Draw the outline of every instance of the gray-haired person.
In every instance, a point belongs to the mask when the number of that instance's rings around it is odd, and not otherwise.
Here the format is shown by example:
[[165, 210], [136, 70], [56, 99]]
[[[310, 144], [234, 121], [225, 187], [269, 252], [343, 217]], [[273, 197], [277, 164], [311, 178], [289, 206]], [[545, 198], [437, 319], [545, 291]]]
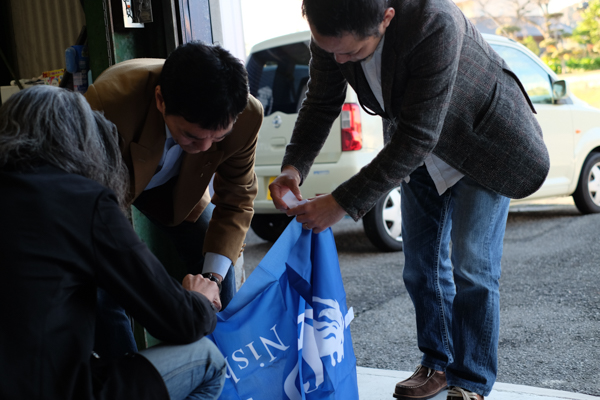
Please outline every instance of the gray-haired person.
[[[90, 107], [82, 95], [50, 86], [37, 86], [14, 94], [0, 109], [0, 194], [0, 312], [3, 322], [0, 337], [0, 399], [188, 399], [213, 399], [219, 397], [225, 378], [225, 360], [214, 344], [204, 337], [216, 327], [216, 312], [220, 305], [217, 284], [199, 275], [187, 275], [181, 284], [170, 278], [161, 264], [138, 238], [123, 212], [128, 184], [127, 174], [118, 145], [118, 137], [114, 125]], [[168, 343], [117, 359], [102, 359], [93, 354], [96, 296], [96, 288], [102, 288], [117, 300], [156, 337]]]
[[496, 379], [499, 323], [499, 281], [503, 239], [510, 198], [522, 198], [536, 191], [545, 180], [549, 167], [549, 158], [531, 102], [517, 78], [451, 0], [304, 0], [302, 8], [312, 33], [308, 91], [283, 161], [281, 175], [269, 186], [275, 205], [280, 209], [287, 209], [281, 197], [290, 190], [300, 199], [300, 186], [341, 110], [347, 84], [351, 84], [366, 111], [383, 117], [385, 146], [367, 166], [332, 192], [287, 211], [307, 228], [319, 232], [336, 223], [346, 214], [358, 221], [388, 190], [401, 186], [402, 227], [405, 257], [404, 282], [416, 309], [418, 345], [423, 354], [421, 364], [412, 377], [396, 385], [394, 396], [399, 399], [429, 399], [449, 386], [448, 399], [480, 399], [489, 394]]

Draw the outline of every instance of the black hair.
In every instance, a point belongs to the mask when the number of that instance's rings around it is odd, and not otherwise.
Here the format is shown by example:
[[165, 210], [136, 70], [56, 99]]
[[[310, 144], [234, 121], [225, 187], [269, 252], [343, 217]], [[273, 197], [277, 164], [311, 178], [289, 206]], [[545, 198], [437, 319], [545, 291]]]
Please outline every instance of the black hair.
[[378, 28], [383, 20], [386, 9], [388, 5], [388, 0], [303, 0], [302, 7], [302, 14], [321, 36], [340, 37], [347, 33], [351, 33], [359, 39], [363, 39], [372, 36], [379, 36], [379, 32]]
[[214, 130], [227, 128], [246, 107], [248, 100], [248, 79], [246, 70], [242, 62], [226, 50], [217, 45], [208, 45], [199, 41], [192, 41], [178, 47], [170, 54], [164, 64], [159, 81], [167, 115], [181, 116], [188, 122], [197, 124], [204, 129]]

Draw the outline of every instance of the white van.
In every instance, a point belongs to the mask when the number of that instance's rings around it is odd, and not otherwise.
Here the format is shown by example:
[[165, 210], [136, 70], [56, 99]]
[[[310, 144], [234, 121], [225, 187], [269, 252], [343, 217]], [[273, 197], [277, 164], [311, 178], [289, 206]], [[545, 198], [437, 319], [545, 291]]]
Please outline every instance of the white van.
[[[600, 212], [600, 111], [570, 94], [562, 81], [532, 53], [522, 45], [503, 37], [492, 35], [483, 35], [493, 48], [504, 58], [521, 80], [537, 110], [537, 116], [544, 133], [544, 138], [550, 153], [551, 167], [548, 177], [541, 189], [526, 199], [572, 195], [581, 213]], [[259, 191], [254, 204], [255, 213], [251, 227], [260, 238], [275, 241], [291, 219], [274, 208], [267, 186], [279, 173], [286, 146], [289, 142], [300, 106], [305, 95], [308, 72], [310, 31], [305, 31], [271, 39], [253, 46], [247, 64], [251, 92], [264, 106], [265, 118], [259, 134], [256, 158], [256, 172], [259, 182]], [[301, 188], [304, 198], [330, 193], [340, 184], [352, 176], [373, 159], [383, 146], [382, 122], [380, 117], [367, 114], [359, 105], [356, 93], [349, 87], [341, 115], [334, 123], [329, 136]], [[395, 188], [380, 199], [372, 210], [362, 218], [366, 235], [375, 246], [384, 251], [397, 251], [402, 249], [400, 198], [400, 188]]]

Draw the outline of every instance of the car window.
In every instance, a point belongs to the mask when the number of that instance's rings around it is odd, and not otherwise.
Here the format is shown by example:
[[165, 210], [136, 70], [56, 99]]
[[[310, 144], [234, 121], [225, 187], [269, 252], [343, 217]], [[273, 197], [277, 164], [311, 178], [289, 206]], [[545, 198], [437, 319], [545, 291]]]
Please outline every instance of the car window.
[[264, 114], [266, 116], [278, 111], [288, 114], [297, 113], [306, 88], [306, 84], [308, 80], [308, 65], [310, 58], [310, 53], [307, 42], [300, 42], [273, 48], [251, 54], [246, 66], [249, 77], [250, 92], [263, 104]]
[[542, 104], [553, 104], [551, 79], [547, 72], [541, 67], [525, 53], [511, 47], [493, 44], [492, 47], [506, 62], [514, 73], [518, 76], [530, 98], [533, 103]]

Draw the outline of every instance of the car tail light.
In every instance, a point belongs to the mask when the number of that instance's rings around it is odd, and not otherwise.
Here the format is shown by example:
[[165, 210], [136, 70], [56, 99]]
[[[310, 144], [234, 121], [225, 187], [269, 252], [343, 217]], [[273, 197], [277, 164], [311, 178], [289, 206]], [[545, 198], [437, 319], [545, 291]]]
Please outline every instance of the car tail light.
[[360, 105], [353, 103], [344, 103], [341, 114], [341, 125], [342, 147], [342, 151], [354, 151], [362, 149], [362, 131], [360, 115]]

